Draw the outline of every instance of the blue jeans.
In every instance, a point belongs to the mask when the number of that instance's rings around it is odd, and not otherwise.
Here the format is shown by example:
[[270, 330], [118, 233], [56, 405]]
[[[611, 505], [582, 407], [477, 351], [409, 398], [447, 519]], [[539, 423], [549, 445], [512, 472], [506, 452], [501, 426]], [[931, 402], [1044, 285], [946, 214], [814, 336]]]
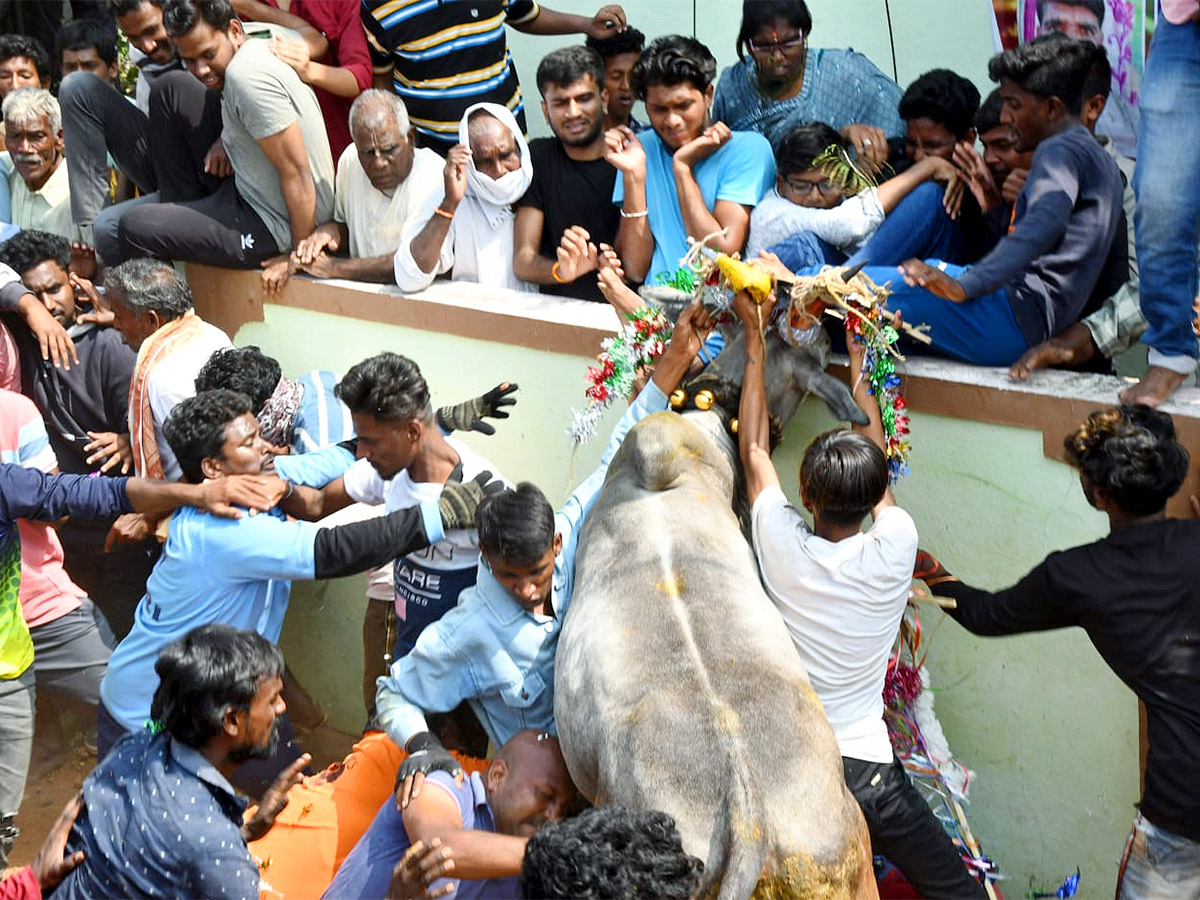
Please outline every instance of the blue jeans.
[[[1126, 844], [1119, 873], [1116, 900], [1141, 900], [1146, 897], [1161, 900], [1192, 900], [1200, 896], [1200, 844], [1155, 826], [1138, 812]], [[1165, 20], [1160, 17], [1160, 27]]]
[[963, 244], [958, 224], [945, 212], [943, 205], [944, 190], [939, 183], [927, 182], [917, 187], [900, 201], [864, 246], [847, 260], [846, 264], [852, 266], [862, 262], [875, 266], [897, 265], [911, 258], [923, 259], [956, 260], [961, 259]]
[[[980, 366], [1007, 366], [1016, 361], [1029, 347], [1016, 321], [1007, 294], [1002, 290], [961, 303], [952, 302], [936, 296], [923, 288], [907, 286], [897, 268], [890, 266], [868, 266], [862, 271], [879, 285], [889, 282], [893, 294], [887, 299], [887, 308], [903, 313], [903, 321], [910, 325], [929, 325], [932, 347], [906, 340], [905, 352], [930, 352]], [[943, 269], [949, 277], [956, 278], [966, 269], [962, 267], [930, 259], [926, 263]]]
[[801, 231], [768, 248], [768, 252], [776, 254], [782, 263], [794, 273], [806, 268], [814, 267], [818, 269], [823, 265], [842, 265], [846, 259], [845, 254], [810, 231]]
[[1197, 342], [1191, 328], [1193, 298], [1197, 295], [1197, 230], [1200, 223], [1200, 69], [1200, 28], [1190, 22], [1175, 26], [1160, 15], [1146, 64], [1139, 103], [1140, 115], [1138, 162], [1133, 180], [1137, 201], [1135, 216], [1136, 241], [1140, 273], [1141, 310], [1150, 325], [1141, 340], [1151, 348], [1151, 363], [1186, 374], [1196, 368]]

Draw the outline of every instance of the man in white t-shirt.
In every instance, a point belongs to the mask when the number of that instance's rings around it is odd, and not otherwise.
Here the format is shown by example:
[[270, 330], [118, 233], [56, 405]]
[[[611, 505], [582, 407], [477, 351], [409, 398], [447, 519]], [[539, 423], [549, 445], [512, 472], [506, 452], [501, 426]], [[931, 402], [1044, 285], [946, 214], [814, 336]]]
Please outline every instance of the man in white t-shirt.
[[[738, 420], [738, 440], [752, 512], [752, 540], [766, 591], [781, 613], [836, 736], [842, 757], [847, 786], [860, 804], [869, 829], [873, 850], [897, 866], [923, 897], [984, 897], [984, 888], [969, 875], [956, 848], [895, 758], [883, 717], [883, 690], [888, 659], [908, 600], [918, 535], [912, 518], [896, 504], [890, 489], [879, 408], [862, 373], [864, 347], [847, 334], [855, 399], [870, 421], [850, 431], [839, 429], [821, 434], [808, 446], [799, 472], [802, 503], [814, 515], [812, 529], [785, 497], [769, 454], [770, 429], [764, 372], [765, 350], [758, 309], [744, 292], [734, 302], [746, 334], [746, 363]], [[875, 522], [865, 534], [859, 529], [867, 513]]]
[[[300, 243], [291, 255], [291, 269], [322, 278], [339, 278], [391, 284], [394, 278], [393, 259], [408, 221], [440, 199], [444, 160], [432, 149], [415, 147], [415, 130], [411, 125], [403, 100], [393, 92], [373, 89], [362, 92], [350, 107], [349, 126], [354, 143], [343, 151], [336, 167], [334, 220], [321, 225]], [[349, 258], [332, 255], [348, 248]]]
[[[497, 473], [495, 466], [461, 442], [444, 436], [438, 427], [430, 401], [429, 388], [415, 363], [399, 354], [384, 353], [357, 364], [347, 372], [335, 390], [350, 410], [357, 438], [357, 461], [341, 476], [321, 490], [317, 499], [297, 493], [282, 508], [300, 518], [315, 520], [355, 502], [384, 505], [388, 513], [417, 506], [426, 501], [438, 499], [445, 483], [451, 479], [469, 481], [484, 471]], [[454, 607], [462, 590], [475, 584], [479, 552], [476, 529], [446, 531], [444, 538], [423, 549], [394, 561], [395, 636], [388, 642], [393, 660], [409, 653], [423, 629]]]

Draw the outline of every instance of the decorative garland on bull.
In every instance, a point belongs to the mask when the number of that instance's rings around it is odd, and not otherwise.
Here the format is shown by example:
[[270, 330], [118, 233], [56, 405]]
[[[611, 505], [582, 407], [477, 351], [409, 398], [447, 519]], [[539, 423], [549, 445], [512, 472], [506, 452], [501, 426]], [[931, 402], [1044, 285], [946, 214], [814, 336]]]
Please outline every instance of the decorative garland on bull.
[[[802, 351], [813, 347], [822, 336], [820, 320], [823, 314], [848, 323], [855, 339], [867, 348], [864, 371], [880, 409], [885, 434], [889, 479], [892, 483], [909, 473], [910, 426], [896, 364], [905, 359], [896, 346], [900, 329], [919, 342], [929, 343], [926, 326], [911, 326], [886, 309], [887, 287], [877, 285], [857, 267], [852, 269], [826, 267], [813, 276], [797, 276], [782, 268], [750, 264], [707, 248], [709, 238], [694, 244], [676, 272], [659, 276], [659, 284], [642, 290], [643, 297], [660, 309], [640, 309], [627, 316], [621, 334], [604, 342], [597, 366], [588, 369], [587, 408], [573, 411], [573, 422], [568, 432], [575, 447], [592, 437], [599, 419], [616, 398], [629, 396], [639, 369], [653, 365], [670, 339], [670, 319], [696, 298], [717, 315], [718, 323], [731, 324], [733, 296], [744, 289], [761, 308], [774, 291], [788, 300], [776, 304], [761, 328], [774, 328], [787, 345]], [[709, 409], [717, 402], [717, 392], [707, 387], [691, 394], [681, 389], [671, 397], [671, 407]], [[736, 434], [737, 422], [735, 417], [727, 423]]]

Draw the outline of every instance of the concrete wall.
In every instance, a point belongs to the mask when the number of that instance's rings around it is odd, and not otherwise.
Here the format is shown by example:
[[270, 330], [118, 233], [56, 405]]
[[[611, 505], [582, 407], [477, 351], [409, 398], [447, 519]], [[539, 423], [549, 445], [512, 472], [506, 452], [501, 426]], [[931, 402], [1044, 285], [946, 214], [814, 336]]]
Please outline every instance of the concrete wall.
[[[880, 69], [906, 85], [927, 70], [943, 67], [951, 69], [974, 81], [984, 95], [994, 86], [987, 79], [986, 63], [994, 51], [991, 0], [872, 0], [807, 0], [814, 22], [810, 45], [820, 47], [850, 47], [868, 56]], [[705, 43], [717, 59], [720, 70], [736, 61], [735, 44], [740, 23], [741, 3], [736, 0], [630, 0], [623, 4], [630, 23], [651, 39], [664, 34], [679, 33], [691, 35]], [[581, 36], [530, 36], [509, 29], [509, 43], [525, 94], [530, 135], [535, 137], [549, 134], [540, 112], [535, 73], [540, 58], [555, 48], [584, 40]], [[591, 16], [605, 3], [599, 0], [550, 0], [552, 9]]]
[[[976, 771], [969, 811], [978, 839], [1013, 880], [1005, 885], [1006, 895], [1023, 895], [1031, 882], [1044, 890], [1080, 865], [1084, 896], [1111, 895], [1118, 857], [1138, 793], [1138, 727], [1136, 699], [1110, 673], [1079, 631], [985, 641], [972, 637], [931, 607], [922, 612], [939, 715], [955, 753]], [[1012, 582], [1052, 550], [1096, 539], [1106, 523], [1084, 503], [1073, 471], [1045, 457], [1042, 432], [915, 412], [913, 418], [913, 475], [898, 486], [898, 500], [914, 514], [925, 545], [965, 578], [996, 588]], [[464, 438], [514, 480], [533, 479], [556, 502], [596, 463], [602, 442], [596, 441], [572, 455], [565, 434], [571, 407], [581, 403], [587, 352], [553, 353], [279, 306], [265, 306], [263, 322], [249, 322], [236, 331], [235, 344], [256, 343], [280, 359], [286, 373], [317, 366], [341, 369], [386, 348], [415, 357], [435, 390], [435, 402], [458, 400], [504, 379], [520, 382], [520, 403], [493, 439], [471, 434]], [[297, 584], [282, 643], [290, 661], [337, 727], [356, 731], [362, 723], [360, 692], [362, 580], [357, 578], [322, 584]], [[776, 462], [792, 495], [800, 456], [810, 437], [833, 424], [824, 409], [809, 403], [792, 424]], [[932, 389], [913, 378], [910, 399], [925, 408]], [[1046, 442], [1052, 445], [1077, 413], [1069, 409]], [[403, 323], [408, 313], [388, 307], [378, 316]], [[986, 388], [970, 388], [980, 409]], [[379, 295], [378, 304], [411, 303]], [[994, 402], [1032, 404], [1015, 396]]]

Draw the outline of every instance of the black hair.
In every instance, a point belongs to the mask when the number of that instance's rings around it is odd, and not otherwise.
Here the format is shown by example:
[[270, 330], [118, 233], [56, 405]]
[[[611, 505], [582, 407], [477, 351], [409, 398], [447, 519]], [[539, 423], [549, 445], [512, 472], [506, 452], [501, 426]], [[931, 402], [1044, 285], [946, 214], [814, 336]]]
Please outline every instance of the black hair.
[[1123, 405], [1094, 412], [1063, 442], [1067, 463], [1078, 469], [1092, 488], [1102, 491], [1109, 500], [1128, 514], [1141, 516], [1159, 512], [1182, 485], [1187, 474], [1190, 461], [1188, 451], [1178, 442], [1173, 421], [1168, 414], [1143, 405]]
[[848, 143], [843, 136], [829, 125], [819, 122], [811, 122], [796, 126], [786, 133], [774, 149], [777, 173], [783, 177], [812, 169], [814, 160], [830, 146], [834, 145], [844, 148], [848, 147]]
[[800, 487], [814, 509], [814, 514], [838, 526], [858, 525], [883, 497], [888, 487], [887, 461], [883, 451], [865, 435], [843, 429], [835, 429], [820, 435], [812, 441], [806, 450], [800, 468]]
[[1053, 2], [1067, 6], [1077, 6], [1086, 8], [1103, 24], [1106, 12], [1104, 0], [1037, 0], [1036, 7], [1038, 22], [1041, 23], [1045, 17], [1045, 10], [1048, 2]]
[[335, 393], [353, 413], [370, 415], [381, 421], [396, 423], [415, 418], [425, 420], [430, 415], [430, 395], [427, 384], [418, 367], [412, 360], [394, 353], [386, 352], [356, 364], [344, 376], [335, 389]]
[[151, 718], [162, 725], [165, 731], [182, 744], [195, 749], [203, 748], [223, 731], [223, 718], [228, 710], [242, 711], [250, 708], [263, 679], [283, 676], [284, 657], [277, 647], [255, 632], [238, 630], [225, 624], [208, 624], [196, 628], [166, 646], [156, 660], [155, 671], [159, 680], [151, 705]]
[[1088, 53], [1089, 59], [1082, 95], [1083, 103], [1091, 100], [1094, 96], [1101, 95], [1107, 100], [1111, 91], [1112, 74], [1111, 65], [1106, 51], [1103, 47], [1098, 45], [1088, 44], [1089, 49]]
[[661, 811], [634, 811], [618, 805], [587, 809], [575, 818], [549, 823], [529, 839], [522, 863], [522, 886], [524, 897], [569, 900], [588, 898], [687, 900], [697, 888], [704, 862], [683, 850], [681, 836], [672, 817]]
[[927, 118], [942, 125], [958, 139], [964, 139], [971, 127], [980, 102], [980, 93], [974, 84], [951, 70], [945, 69], [935, 69], [923, 74], [908, 86], [899, 102], [899, 115], [904, 119]]
[[185, 314], [194, 304], [190, 288], [187, 283], [170, 264], [149, 258], [136, 258], [107, 270], [105, 277], [106, 286], [120, 295], [120, 300], [132, 311], [138, 314], [151, 310], [155, 311], [163, 321], [174, 320]]
[[214, 29], [221, 31], [228, 30], [230, 23], [236, 16], [230, 0], [163, 0], [162, 4], [164, 29], [170, 37], [177, 38], [188, 33], [202, 21]]
[[736, 43], [736, 51], [740, 60], [746, 61], [746, 49], [752, 36], [759, 28], [771, 25], [780, 18], [798, 30], [806, 37], [812, 32], [812, 17], [805, 0], [743, 0], [743, 7], [741, 23]]
[[575, 45], [560, 48], [548, 54], [540, 61], [536, 74], [536, 81], [539, 92], [544, 96], [548, 85], [564, 87], [573, 83], [590, 74], [599, 90], [604, 88], [604, 65], [603, 60], [598, 53], [588, 47]]
[[656, 39], [642, 52], [630, 73], [631, 84], [636, 97], [645, 101], [647, 88], [653, 85], [673, 86], [686, 82], [703, 93], [715, 79], [717, 70], [716, 60], [706, 46], [693, 38], [679, 35], [669, 35]]
[[1003, 125], [1001, 118], [1001, 113], [1003, 106], [1003, 101], [999, 89], [994, 89], [982, 102], [974, 118], [974, 125], [979, 135]]
[[50, 57], [41, 42], [31, 37], [21, 34], [2, 34], [0, 38], [0, 62], [16, 57], [22, 57], [32, 60], [40, 80], [44, 83], [48, 83], [52, 73]]
[[135, 11], [145, 3], [162, 8], [164, 0], [100, 0], [100, 6], [103, 11], [114, 19], [122, 17]]
[[74, 19], [59, 29], [56, 39], [56, 64], [61, 66], [62, 55], [65, 50], [78, 51], [94, 48], [98, 56], [106, 66], [113, 66], [117, 59], [117, 36], [114, 21], [90, 18]]
[[555, 533], [554, 510], [542, 491], [532, 483], [522, 482], [512, 491], [503, 491], [487, 497], [480, 503], [476, 515], [476, 525], [479, 546], [482, 551], [517, 566], [531, 565], [541, 559], [552, 546]]
[[1053, 96], [1058, 98], [1070, 114], [1078, 116], [1081, 111], [1084, 86], [1092, 60], [1089, 48], [1095, 46], [1085, 42], [1072, 40], [1059, 36], [1047, 36], [1018, 46], [993, 57], [988, 63], [989, 77], [998, 83], [1006, 79], [1013, 81], [1024, 91], [1044, 100]]
[[72, 257], [71, 244], [63, 237], [43, 231], [27, 230], [18, 233], [0, 245], [0, 261], [12, 268], [20, 276], [48, 260], [55, 260], [66, 272]]
[[162, 426], [163, 433], [180, 466], [185, 480], [191, 483], [201, 483], [204, 479], [201, 464], [204, 459], [215, 458], [220, 455], [225, 439], [226, 425], [245, 414], [255, 412], [248, 395], [227, 389], [215, 389], [183, 400], [172, 409]]
[[605, 63], [611, 57], [628, 53], [641, 53], [645, 45], [645, 35], [639, 30], [628, 26], [624, 31], [603, 39], [590, 36], [585, 40], [585, 46], [597, 52]]
[[197, 394], [222, 388], [245, 394], [249, 399], [255, 411], [261, 410], [276, 389], [282, 376], [282, 371], [278, 361], [264, 354], [257, 345], [238, 348], [228, 348], [215, 351], [200, 370], [195, 380], [195, 387]]

